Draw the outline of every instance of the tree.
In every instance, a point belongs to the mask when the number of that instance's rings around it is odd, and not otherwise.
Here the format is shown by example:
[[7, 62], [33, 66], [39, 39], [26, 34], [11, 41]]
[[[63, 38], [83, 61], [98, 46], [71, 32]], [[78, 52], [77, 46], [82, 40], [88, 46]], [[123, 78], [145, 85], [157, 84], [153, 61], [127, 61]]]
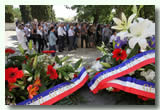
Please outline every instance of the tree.
[[5, 22], [9, 22], [10, 23], [14, 22], [14, 17], [13, 10], [13, 6], [11, 5], [6, 5], [5, 8]]
[[31, 9], [29, 5], [20, 5], [20, 9], [23, 22], [26, 23], [32, 20]]
[[77, 15], [78, 21], [88, 21], [93, 23], [96, 24], [99, 22], [100, 22], [100, 18], [102, 18], [99, 16], [107, 16], [109, 15], [111, 10], [111, 6], [101, 5], [74, 5], [70, 8], [74, 10], [76, 9], [77, 13], [78, 13]]
[[31, 12], [32, 16], [34, 19], [38, 19], [38, 21], [51, 21], [55, 20], [55, 15], [54, 11], [52, 7], [54, 6], [51, 5], [31, 5]]
[[14, 17], [17, 18], [19, 18], [17, 19], [21, 21], [21, 12], [19, 8], [13, 8]]

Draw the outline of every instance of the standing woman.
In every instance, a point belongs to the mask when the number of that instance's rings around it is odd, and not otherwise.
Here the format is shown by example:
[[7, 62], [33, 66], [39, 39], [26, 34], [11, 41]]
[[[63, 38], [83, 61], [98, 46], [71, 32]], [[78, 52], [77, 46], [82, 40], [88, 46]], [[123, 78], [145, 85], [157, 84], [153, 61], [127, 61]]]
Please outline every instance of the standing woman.
[[42, 52], [44, 48], [44, 44], [43, 33], [43, 29], [40, 23], [38, 26], [37, 35], [39, 36], [37, 37], [38, 41], [38, 51], [40, 54], [41, 50]]
[[89, 40], [89, 46], [91, 49], [94, 45], [94, 29], [93, 25], [91, 25], [88, 30]]
[[31, 37], [32, 41], [33, 39], [34, 49], [37, 50], [36, 47], [37, 34], [37, 29], [36, 24], [33, 24], [32, 32]]
[[56, 41], [57, 39], [54, 33], [55, 29], [54, 31], [54, 27], [52, 27], [50, 28], [49, 39], [49, 50], [54, 50], [55, 52], [55, 53], [52, 53], [52, 57], [53, 55], [54, 57], [56, 52]]

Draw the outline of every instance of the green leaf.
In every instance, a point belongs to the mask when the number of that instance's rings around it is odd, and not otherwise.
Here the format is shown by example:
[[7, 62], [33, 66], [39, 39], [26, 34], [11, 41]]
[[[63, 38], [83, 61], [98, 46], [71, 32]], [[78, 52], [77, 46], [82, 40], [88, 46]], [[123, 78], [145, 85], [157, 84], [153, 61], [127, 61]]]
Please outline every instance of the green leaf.
[[62, 65], [62, 63], [57, 55], [55, 58], [56, 63], [59, 63], [57, 64]]
[[40, 93], [46, 90], [47, 90], [47, 88], [43, 82], [41, 82], [42, 85], [39, 89], [39, 91]]
[[34, 58], [33, 67], [33, 69], [36, 69], [37, 65], [37, 54]]
[[100, 65], [101, 63], [104, 67], [109, 68], [112, 66], [108, 63], [100, 62]]
[[132, 12], [135, 14], [137, 14], [137, 6], [135, 4], [132, 9]]
[[23, 100], [26, 100], [26, 97], [22, 96], [19, 97]]
[[74, 67], [76, 71], [78, 68], [79, 68], [82, 62], [82, 59], [81, 59], [76, 62]]
[[137, 43], [130, 53], [127, 58], [129, 59], [130, 58], [134, 56], [139, 52], [140, 48], [138, 44], [139, 43]]
[[66, 56], [62, 58], [61, 62], [63, 62], [69, 59], [71, 57], [68, 56]]
[[23, 54], [24, 54], [24, 50], [21, 45], [18, 45], [19, 51]]
[[30, 50], [32, 50], [32, 40], [30, 40], [28, 45]]
[[115, 49], [115, 45], [116, 43], [113, 39], [113, 49]]

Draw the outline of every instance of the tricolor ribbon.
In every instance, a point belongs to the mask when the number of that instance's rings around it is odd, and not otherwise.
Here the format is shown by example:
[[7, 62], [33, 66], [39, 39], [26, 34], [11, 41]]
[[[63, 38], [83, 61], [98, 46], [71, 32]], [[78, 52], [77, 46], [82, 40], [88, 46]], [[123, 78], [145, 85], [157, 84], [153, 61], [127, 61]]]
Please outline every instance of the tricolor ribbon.
[[83, 68], [77, 78], [72, 79], [70, 82], [65, 82], [57, 85], [37, 95], [32, 98], [33, 99], [28, 99], [24, 101], [17, 104], [18, 105], [49, 105], [53, 104], [58, 101], [71, 94], [80, 88], [85, 84], [88, 79], [88, 75], [85, 68]]
[[[151, 88], [152, 92], [150, 91], [146, 91], [146, 89], [136, 89], [133, 87], [131, 86], [130, 88], [129, 84], [133, 84], [134, 85], [136, 83], [128, 83], [130, 82], [124, 83], [124, 81], [120, 81], [120, 79], [117, 79], [134, 71], [144, 66], [155, 62], [155, 50], [150, 50], [142, 53], [140, 53], [129, 59], [116, 66], [106, 70], [100, 73], [94, 77], [93, 78], [88, 84], [88, 85], [90, 89], [93, 93], [97, 93], [98, 91], [107, 87], [113, 87], [111, 86], [118, 88], [127, 92], [133, 93], [135, 94], [139, 93], [140, 95], [144, 96], [155, 99], [155, 89], [153, 85]], [[120, 83], [116, 83], [114, 82], [122, 82]], [[125, 85], [126, 83], [127, 85], [127, 86]], [[138, 86], [138, 84], [135, 85]]]

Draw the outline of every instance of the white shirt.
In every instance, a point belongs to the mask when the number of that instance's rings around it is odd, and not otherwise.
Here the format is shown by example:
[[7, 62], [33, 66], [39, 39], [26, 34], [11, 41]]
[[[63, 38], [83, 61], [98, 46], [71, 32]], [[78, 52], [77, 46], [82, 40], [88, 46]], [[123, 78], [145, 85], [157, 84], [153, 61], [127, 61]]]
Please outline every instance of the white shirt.
[[74, 36], [74, 30], [70, 29], [69, 28], [68, 35], [69, 36]]
[[66, 35], [66, 33], [62, 27], [58, 27], [58, 36], [62, 36]]
[[27, 49], [27, 45], [26, 44], [27, 40], [25, 36], [25, 32], [24, 34], [23, 30], [19, 30], [21, 29], [17, 30], [17, 38], [19, 43], [22, 47], [23, 49]]
[[30, 31], [31, 31], [28, 27], [24, 27], [24, 30], [27, 37], [30, 37]]
[[110, 43], [114, 41], [113, 40], [115, 41], [116, 40], [116, 36], [114, 35], [113, 34], [110, 38], [110, 42], [109, 40]]
[[37, 32], [38, 35], [39, 33], [42, 37], [43, 35], [42, 31], [38, 29]]

